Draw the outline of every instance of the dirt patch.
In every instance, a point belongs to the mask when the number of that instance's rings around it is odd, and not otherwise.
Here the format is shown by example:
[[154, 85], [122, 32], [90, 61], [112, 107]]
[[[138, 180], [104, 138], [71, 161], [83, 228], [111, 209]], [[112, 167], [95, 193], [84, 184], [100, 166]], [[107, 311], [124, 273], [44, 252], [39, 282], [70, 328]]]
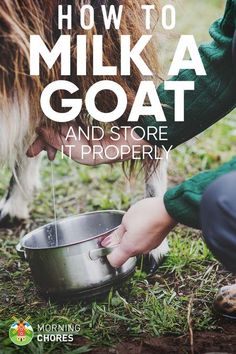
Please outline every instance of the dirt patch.
[[187, 335], [177, 337], [175, 336], [168, 336], [156, 338], [148, 338], [141, 341], [134, 341], [133, 339], [127, 340], [118, 344], [112, 348], [95, 348], [89, 353], [100, 354], [171, 354], [210, 354], [236, 354], [236, 322], [225, 326], [221, 332], [202, 332], [194, 333], [194, 347], [191, 349], [189, 338]]

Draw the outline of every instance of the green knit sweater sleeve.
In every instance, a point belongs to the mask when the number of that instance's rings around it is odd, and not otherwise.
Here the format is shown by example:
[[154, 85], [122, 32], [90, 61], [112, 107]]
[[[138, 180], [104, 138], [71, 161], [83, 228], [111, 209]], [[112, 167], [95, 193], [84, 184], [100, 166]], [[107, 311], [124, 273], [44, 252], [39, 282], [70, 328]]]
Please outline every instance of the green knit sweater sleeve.
[[223, 175], [232, 171], [236, 171], [236, 157], [229, 162], [221, 166], [215, 170], [206, 171], [199, 174], [188, 180], [176, 187], [171, 189], [165, 194], [164, 198], [164, 202], [167, 210], [170, 215], [177, 221], [188, 226], [189, 226], [201, 229], [200, 220], [199, 209], [202, 197], [204, 191], [214, 180]]
[[[174, 111], [174, 92], [164, 90], [164, 84], [160, 85], [157, 90], [166, 118], [166, 123], [156, 122], [155, 117], [142, 117], [138, 125], [142, 126], [146, 133], [146, 140], [152, 144], [158, 146], [165, 145], [169, 148], [171, 145], [175, 147], [195, 136], [222, 118], [236, 106], [236, 62], [233, 66], [232, 51], [232, 41], [236, 25], [236, 0], [228, 0], [224, 17], [213, 24], [210, 29], [210, 34], [213, 39], [213, 43], [200, 45], [199, 51], [207, 74], [206, 76], [197, 76], [193, 70], [184, 70], [180, 71], [179, 75], [170, 79], [172, 81], [195, 81], [195, 91], [185, 91], [185, 118], [184, 122], [175, 122]], [[149, 126], [153, 126], [158, 127], [163, 125], [167, 126], [167, 136], [168, 140], [164, 145], [162, 141], [157, 141], [153, 135], [149, 136], [147, 132]], [[142, 134], [141, 130], [137, 128], [137, 134]]]
[[[185, 71], [180, 74], [181, 78], [191, 79], [196, 80], [196, 89], [191, 100], [191, 93], [187, 93], [185, 120], [183, 124], [169, 122], [169, 142], [175, 146], [204, 130], [218, 120], [224, 116], [235, 107], [236, 99], [236, 63], [233, 63], [232, 56], [232, 39], [235, 31], [236, 13], [236, 0], [228, 0], [224, 18], [216, 22], [211, 28], [210, 32], [214, 40], [213, 44], [201, 46], [200, 51], [207, 73], [207, 77], [199, 77], [195, 79], [192, 73]], [[169, 214], [177, 221], [189, 226], [197, 228], [201, 228], [199, 210], [202, 196], [206, 188], [217, 178], [236, 169], [236, 157], [234, 159], [215, 170], [207, 171], [195, 176], [189, 180], [174, 188], [169, 190], [164, 197], [164, 203]], [[160, 87], [162, 99], [165, 99], [165, 94]], [[169, 119], [172, 114], [169, 109], [168, 114]], [[171, 99], [167, 103], [171, 104]]]
[[[225, 115], [235, 107], [236, 99], [236, 72], [235, 68], [236, 64], [232, 59], [232, 39], [235, 31], [236, 13], [236, 0], [228, 0], [224, 17], [212, 26], [210, 32], [214, 40], [213, 44], [201, 46], [200, 50], [206, 69], [208, 75], [205, 77], [200, 77], [196, 78], [196, 89], [191, 103], [191, 93], [187, 93], [187, 106], [185, 114], [186, 121], [182, 124], [172, 123], [169, 124], [170, 141], [175, 146], [197, 134], [202, 131]], [[203, 193], [210, 183], [222, 175], [231, 171], [236, 170], [236, 157], [233, 160], [213, 171], [207, 171], [195, 176], [191, 179], [172, 189], [167, 192], [164, 197], [165, 206], [169, 214], [177, 221], [192, 227], [200, 228], [200, 224], [199, 209]], [[194, 79], [193, 74], [188, 71], [185, 71], [179, 76]], [[162, 99], [166, 93], [162, 91]], [[169, 109], [168, 114], [171, 114]]]

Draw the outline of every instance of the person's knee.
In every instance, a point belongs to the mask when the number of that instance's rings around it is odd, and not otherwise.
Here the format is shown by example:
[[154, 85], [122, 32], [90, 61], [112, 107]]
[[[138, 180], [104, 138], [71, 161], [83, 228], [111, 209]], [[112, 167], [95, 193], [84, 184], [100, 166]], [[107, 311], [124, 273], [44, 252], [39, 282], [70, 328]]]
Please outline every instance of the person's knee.
[[[236, 264], [236, 188], [236, 172], [233, 172], [218, 179], [208, 187], [204, 194], [202, 199], [200, 212], [202, 229], [205, 240], [208, 246], [217, 258], [225, 265], [232, 270], [231, 264], [234, 258]], [[233, 265], [233, 270], [236, 271], [236, 265]]]

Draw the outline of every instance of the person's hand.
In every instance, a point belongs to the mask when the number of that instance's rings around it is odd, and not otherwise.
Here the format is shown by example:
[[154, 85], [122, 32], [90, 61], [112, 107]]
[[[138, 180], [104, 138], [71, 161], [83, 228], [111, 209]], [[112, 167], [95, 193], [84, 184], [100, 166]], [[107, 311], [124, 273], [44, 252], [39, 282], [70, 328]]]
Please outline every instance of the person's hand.
[[[63, 153], [71, 158], [77, 162], [87, 165], [91, 165], [96, 164], [91, 154], [86, 154], [86, 158], [81, 156], [82, 145], [90, 147], [91, 143], [86, 137], [81, 134], [81, 136], [79, 140], [72, 137], [68, 136], [68, 132], [71, 126], [76, 134], [78, 128], [76, 123], [65, 123], [60, 125], [60, 130], [58, 131], [49, 126], [41, 127], [37, 129], [38, 136], [34, 143], [30, 147], [27, 152], [27, 157], [34, 157], [38, 155], [38, 154], [46, 149], [49, 160], [54, 160], [57, 150], [61, 151], [63, 147]], [[74, 146], [71, 149], [70, 146]]]
[[124, 264], [129, 258], [133, 256], [147, 253], [161, 244], [164, 239], [177, 223], [167, 212], [164, 203], [163, 198], [159, 198], [150, 198], [139, 201], [128, 210], [124, 216], [121, 224], [118, 229], [102, 241], [102, 247], [108, 247], [117, 245], [112, 252], [107, 257], [110, 263], [113, 267], [117, 268]]
[[[71, 123], [65, 123], [60, 125], [60, 130], [58, 131], [49, 126], [45, 127], [41, 127], [37, 129], [38, 136], [34, 143], [30, 147], [27, 152], [27, 157], [35, 157], [42, 151], [46, 150], [49, 160], [54, 160], [57, 150], [61, 151], [72, 159], [82, 164], [92, 166], [102, 164], [109, 164], [128, 160], [132, 158], [131, 148], [129, 153], [122, 155], [121, 150], [125, 147], [129, 148], [135, 145], [137, 154], [142, 154], [142, 146], [148, 144], [147, 142], [139, 138], [136, 133], [131, 134], [131, 131], [127, 129], [126, 136], [123, 131], [124, 129], [120, 129], [120, 138], [115, 141], [111, 139], [111, 135], [107, 135], [101, 140], [92, 141], [87, 139], [83, 134], [80, 135], [80, 139], [75, 139], [75, 137], [70, 135], [72, 130], [76, 133], [78, 128], [77, 123], [73, 122]], [[102, 148], [99, 154], [93, 154], [93, 146], [100, 144]], [[106, 156], [105, 151], [106, 147], [109, 147], [109, 158]], [[86, 154], [82, 154], [82, 150], [86, 147]], [[68, 135], [68, 133], [70, 126], [72, 129]], [[116, 152], [120, 150], [120, 154]], [[116, 148], [111, 149], [115, 146]]]

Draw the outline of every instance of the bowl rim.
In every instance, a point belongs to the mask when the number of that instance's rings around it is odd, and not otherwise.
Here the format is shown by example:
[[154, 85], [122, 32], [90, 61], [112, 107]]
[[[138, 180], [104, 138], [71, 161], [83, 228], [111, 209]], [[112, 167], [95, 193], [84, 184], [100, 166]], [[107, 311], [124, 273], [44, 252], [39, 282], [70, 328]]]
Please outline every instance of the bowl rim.
[[[33, 251], [42, 250], [50, 250], [68, 247], [87, 242], [101, 237], [111, 233], [116, 230], [119, 225], [105, 232], [95, 236], [89, 237], [91, 238], [84, 239], [67, 244], [58, 246], [46, 247], [31, 247], [25, 246], [25, 243], [34, 233], [39, 231], [50, 225], [55, 225], [55, 221], [52, 221], [31, 231], [27, 234], [22, 237], [20, 241], [20, 246], [25, 250], [35, 250]], [[63, 222], [76, 219], [82, 216], [104, 213], [106, 214], [113, 213], [123, 215], [125, 214], [125, 211], [119, 210], [100, 210], [98, 211], [94, 211], [82, 213], [60, 219], [57, 220], [57, 223], [63, 223]]]

